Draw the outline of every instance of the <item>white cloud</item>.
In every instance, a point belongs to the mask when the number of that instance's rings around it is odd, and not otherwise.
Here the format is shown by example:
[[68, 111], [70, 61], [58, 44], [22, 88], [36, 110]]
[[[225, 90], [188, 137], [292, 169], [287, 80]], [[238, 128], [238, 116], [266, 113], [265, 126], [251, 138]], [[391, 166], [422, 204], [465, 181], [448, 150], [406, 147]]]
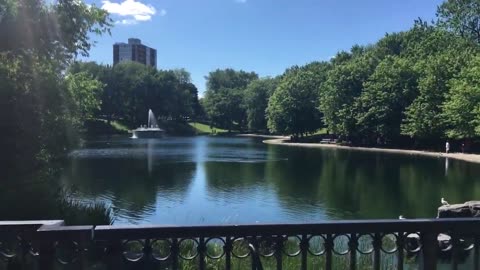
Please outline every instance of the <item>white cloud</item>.
[[151, 19], [151, 16], [147, 15], [134, 15], [134, 19], [138, 21], [147, 21]]
[[119, 20], [114, 23], [118, 24], [129, 25], [133, 25], [138, 23], [138, 21], [134, 19], [122, 19], [124, 20]]
[[[110, 0], [102, 0], [102, 8], [112, 14], [128, 18], [117, 21], [117, 23], [124, 24], [134, 24], [140, 21], [147, 21], [151, 20], [152, 16], [156, 14], [156, 9], [151, 5], [142, 3], [142, 2], [134, 0], [124, 0], [120, 3], [111, 2]], [[162, 10], [159, 15], [163, 16], [166, 14], [166, 10]]]
[[235, 0], [235, 2], [239, 3], [243, 3], [242, 4], [247, 2], [247, 0]]

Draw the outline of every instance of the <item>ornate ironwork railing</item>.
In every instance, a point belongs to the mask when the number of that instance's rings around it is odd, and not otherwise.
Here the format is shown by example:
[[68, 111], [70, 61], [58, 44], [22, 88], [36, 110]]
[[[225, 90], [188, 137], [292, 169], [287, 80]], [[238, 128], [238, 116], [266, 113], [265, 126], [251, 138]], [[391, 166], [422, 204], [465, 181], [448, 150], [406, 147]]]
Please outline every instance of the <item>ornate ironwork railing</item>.
[[311, 224], [295, 224], [200, 226], [179, 227], [175, 226], [64, 226], [62, 221], [12, 221], [0, 222], [0, 269], [61, 269], [65, 265], [69, 269], [251, 269], [405, 269], [411, 264], [417, 264], [420, 269], [437, 269], [438, 262], [449, 263], [454, 270], [461, 264], [468, 264], [467, 269], [479, 269], [480, 231], [480, 219], [428, 219], [394, 220], [339, 221]]

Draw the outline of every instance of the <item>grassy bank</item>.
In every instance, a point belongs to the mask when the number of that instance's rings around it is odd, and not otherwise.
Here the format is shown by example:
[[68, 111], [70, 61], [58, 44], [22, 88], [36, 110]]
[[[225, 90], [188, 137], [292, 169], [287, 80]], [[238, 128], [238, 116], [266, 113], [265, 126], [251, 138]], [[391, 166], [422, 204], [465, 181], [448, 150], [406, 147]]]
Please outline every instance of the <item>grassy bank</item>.
[[93, 120], [88, 120], [85, 124], [85, 131], [86, 135], [90, 136], [99, 135], [104, 135], [123, 134], [127, 134], [129, 130], [129, 128], [124, 124], [119, 121], [111, 121], [109, 124], [107, 120], [101, 119], [91, 119]]
[[[199, 122], [190, 122], [166, 120], [158, 120], [159, 127], [165, 130], [167, 134], [176, 136], [207, 135], [220, 135], [239, 134], [239, 131], [230, 131], [217, 127], [213, 127], [207, 124]], [[128, 134], [131, 129], [125, 124], [120, 121], [112, 121], [109, 123], [103, 119], [94, 119], [86, 122], [85, 127], [85, 132], [87, 136], [103, 135]], [[325, 134], [325, 130], [323, 129], [316, 133], [316, 135]]]
[[215, 135], [228, 133], [228, 131], [223, 129], [209, 126], [209, 125], [198, 122], [189, 122], [189, 125], [195, 129], [197, 135]]
[[[223, 134], [227, 133], [227, 130], [222, 129], [210, 126], [202, 123], [196, 122], [175, 121], [169, 120], [158, 120], [159, 127], [165, 130], [167, 134], [175, 136], [209, 135], [214, 135]], [[128, 134], [132, 128], [128, 126], [120, 121], [112, 121], [109, 123], [103, 119], [94, 119], [86, 122], [85, 125], [85, 134], [88, 136], [107, 135], [124, 134]]]
[[127, 126], [118, 121], [111, 121], [110, 125], [118, 132], [128, 133], [129, 130]]

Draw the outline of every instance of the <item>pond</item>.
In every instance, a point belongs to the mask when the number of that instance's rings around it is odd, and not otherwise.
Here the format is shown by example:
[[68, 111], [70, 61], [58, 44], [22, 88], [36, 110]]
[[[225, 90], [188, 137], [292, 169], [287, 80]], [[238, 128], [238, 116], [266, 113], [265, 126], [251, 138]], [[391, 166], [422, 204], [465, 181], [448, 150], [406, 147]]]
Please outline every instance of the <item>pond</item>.
[[[309, 222], [341, 219], [397, 218], [400, 214], [410, 218], [434, 218], [442, 196], [452, 203], [480, 199], [480, 165], [449, 159], [398, 154], [367, 152], [339, 149], [315, 149], [263, 144], [261, 139], [238, 137], [199, 137], [170, 137], [159, 139], [140, 139], [120, 138], [98, 139], [89, 141], [80, 149], [73, 151], [58, 180], [65, 187], [73, 191], [74, 199], [84, 202], [102, 201], [114, 208], [115, 224], [142, 224], [147, 223], [185, 225], [260, 223]], [[32, 197], [19, 191], [13, 196]], [[34, 205], [34, 198], [30, 198], [29, 203]]]

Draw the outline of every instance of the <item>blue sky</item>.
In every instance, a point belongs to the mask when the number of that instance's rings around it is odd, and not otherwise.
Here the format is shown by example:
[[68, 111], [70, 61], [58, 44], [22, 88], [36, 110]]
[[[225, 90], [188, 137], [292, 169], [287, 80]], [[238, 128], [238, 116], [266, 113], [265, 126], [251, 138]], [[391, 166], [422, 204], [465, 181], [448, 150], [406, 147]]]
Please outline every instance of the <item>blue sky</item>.
[[91, 50], [89, 60], [107, 64], [112, 64], [112, 44], [116, 42], [126, 42], [129, 37], [140, 38], [144, 44], [157, 49], [158, 69], [186, 68], [192, 75], [192, 79], [201, 93], [205, 90], [205, 76], [212, 70], [228, 67], [256, 72], [261, 76], [273, 76], [281, 74], [287, 68], [293, 65], [302, 65], [315, 60], [327, 60], [341, 50], [347, 50], [355, 44], [367, 45], [376, 41], [387, 33], [410, 29], [417, 17], [430, 21], [435, 17], [436, 7], [443, 1], [439, 0], [404, 0], [400, 1], [374, 0], [103, 0], [85, 0], [110, 11], [116, 23], [111, 36], [94, 37], [98, 44]]

